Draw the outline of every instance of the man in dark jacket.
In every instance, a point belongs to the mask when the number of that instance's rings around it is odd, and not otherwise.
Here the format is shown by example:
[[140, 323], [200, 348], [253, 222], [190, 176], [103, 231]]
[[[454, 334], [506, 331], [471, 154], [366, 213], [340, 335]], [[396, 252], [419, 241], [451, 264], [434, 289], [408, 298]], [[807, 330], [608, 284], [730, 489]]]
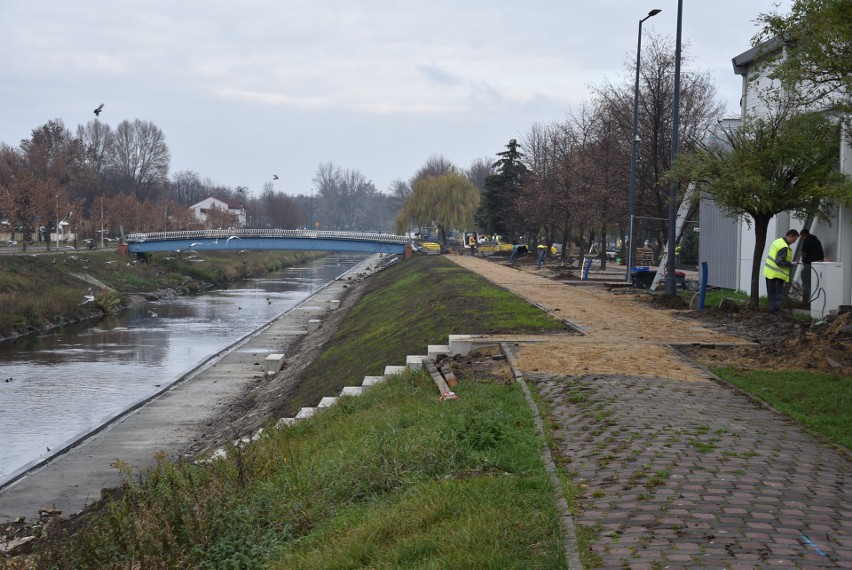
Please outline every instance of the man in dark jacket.
[[801, 245], [801, 263], [803, 264], [801, 276], [802, 284], [802, 300], [807, 306], [811, 300], [811, 263], [824, 261], [824, 253], [822, 245], [819, 239], [808, 231], [810, 230], [806, 228], [801, 231], [802, 244]]

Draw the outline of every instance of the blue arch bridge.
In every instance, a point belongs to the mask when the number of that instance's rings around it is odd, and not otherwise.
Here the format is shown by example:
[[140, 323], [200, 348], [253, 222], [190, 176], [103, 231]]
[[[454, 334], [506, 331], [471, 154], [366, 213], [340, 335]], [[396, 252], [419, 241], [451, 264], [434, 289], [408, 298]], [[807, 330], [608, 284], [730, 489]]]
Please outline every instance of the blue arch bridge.
[[389, 234], [335, 231], [293, 230], [267, 229], [232, 229], [228, 230], [209, 230], [139, 233], [128, 234], [125, 238], [129, 253], [144, 253], [162, 251], [188, 251], [233, 250], [237, 252], [245, 250], [282, 250], [364, 252], [396, 254], [403, 254], [411, 241], [408, 237]]

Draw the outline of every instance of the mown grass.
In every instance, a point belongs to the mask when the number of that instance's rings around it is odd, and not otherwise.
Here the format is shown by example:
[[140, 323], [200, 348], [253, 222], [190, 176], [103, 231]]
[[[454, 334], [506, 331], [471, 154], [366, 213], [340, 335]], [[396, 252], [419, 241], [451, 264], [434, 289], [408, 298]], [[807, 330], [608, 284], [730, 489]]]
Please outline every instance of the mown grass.
[[440, 403], [433, 383], [426, 373], [407, 372], [371, 389], [362, 397], [344, 399], [314, 418], [287, 429], [268, 429], [264, 438], [241, 450], [231, 448], [227, 459], [201, 464], [172, 464], [161, 458], [158, 467], [140, 479], [129, 475], [124, 495], [102, 509], [100, 516], [92, 516], [73, 539], [53, 541], [39, 562], [45, 568], [411, 568], [565, 568], [557, 515], [548, 478], [539, 456], [541, 442], [519, 386], [484, 382], [464, 382], [455, 388], [462, 399]]
[[307, 380], [301, 394], [288, 403], [291, 415], [302, 406], [315, 405], [321, 396], [339, 392], [340, 387], [357, 382], [365, 375], [382, 375], [385, 365], [405, 365], [405, 356], [411, 354], [425, 354], [429, 344], [445, 344], [450, 334], [486, 334], [544, 332], [566, 332], [569, 327], [528, 302], [447, 260], [441, 256], [420, 256], [388, 268], [372, 278], [367, 290], [323, 349], [322, 355], [310, 364], [304, 376]]
[[831, 441], [852, 449], [852, 381], [846, 376], [802, 371], [762, 370], [743, 371], [732, 368], [713, 369], [713, 372], [726, 381], [746, 391]]

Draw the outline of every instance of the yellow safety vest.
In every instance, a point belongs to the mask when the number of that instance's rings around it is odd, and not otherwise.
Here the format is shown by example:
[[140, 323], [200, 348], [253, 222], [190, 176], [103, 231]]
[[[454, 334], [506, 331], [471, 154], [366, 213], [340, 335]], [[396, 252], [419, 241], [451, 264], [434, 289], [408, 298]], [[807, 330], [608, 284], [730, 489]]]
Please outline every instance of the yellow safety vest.
[[784, 237], [780, 237], [772, 242], [769, 252], [765, 261], [763, 273], [765, 278], [772, 279], [780, 279], [786, 282], [790, 281], [790, 267], [782, 267], [777, 265], [775, 260], [780, 249], [787, 248], [786, 257], [787, 262], [792, 260], [792, 250]]

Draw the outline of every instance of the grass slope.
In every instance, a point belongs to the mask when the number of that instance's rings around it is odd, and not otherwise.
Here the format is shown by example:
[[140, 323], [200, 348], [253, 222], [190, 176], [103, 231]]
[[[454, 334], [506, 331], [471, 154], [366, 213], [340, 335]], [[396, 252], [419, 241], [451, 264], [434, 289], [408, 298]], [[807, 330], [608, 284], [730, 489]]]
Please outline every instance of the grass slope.
[[446, 344], [449, 334], [481, 334], [541, 332], [563, 332], [569, 330], [568, 326], [506, 290], [497, 287], [478, 275], [467, 271], [441, 256], [420, 256], [393, 266], [373, 277], [368, 289], [324, 348], [322, 355], [308, 367], [303, 377], [301, 395], [289, 402], [289, 413], [293, 414], [301, 407], [314, 405], [323, 396], [338, 393], [343, 386], [358, 384], [365, 375], [381, 375], [386, 365], [404, 365], [406, 354], [426, 354], [428, 344]]
[[[157, 469], [145, 474], [126, 473], [127, 486], [118, 498], [77, 522], [79, 531], [67, 539], [58, 534], [44, 541], [40, 565], [58, 568], [363, 568], [565, 568], [565, 561], [551, 486], [539, 454], [543, 441], [536, 433], [533, 419], [519, 385], [485, 381], [463, 381], [454, 389], [461, 399], [441, 403], [432, 379], [423, 372], [407, 372], [369, 390], [364, 396], [345, 398], [312, 419], [284, 429], [266, 429], [264, 438], [243, 449], [230, 448], [227, 459], [202, 464], [174, 464], [161, 457]], [[407, 353], [424, 351], [426, 344], [442, 340], [451, 332], [508, 332], [561, 329], [563, 325], [530, 305], [441, 259], [429, 257], [400, 264], [380, 274], [349, 315], [313, 373], [331, 376], [359, 369], [359, 374], [373, 373]]]

